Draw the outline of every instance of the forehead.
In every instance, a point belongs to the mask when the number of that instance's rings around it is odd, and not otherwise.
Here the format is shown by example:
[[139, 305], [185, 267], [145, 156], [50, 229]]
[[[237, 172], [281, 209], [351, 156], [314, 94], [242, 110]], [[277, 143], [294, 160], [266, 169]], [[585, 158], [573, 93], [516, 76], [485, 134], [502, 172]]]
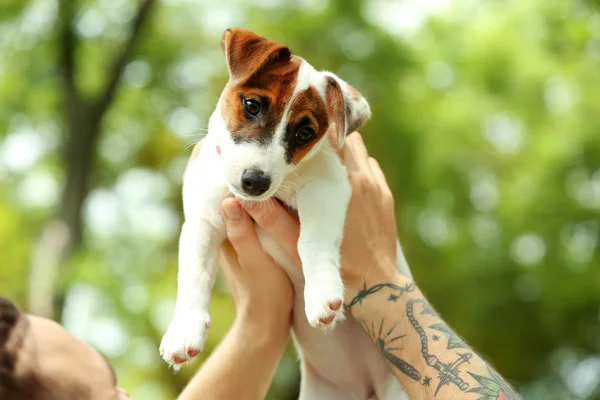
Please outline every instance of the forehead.
[[276, 108], [288, 102], [292, 96], [297, 83], [298, 78], [301, 67], [305, 61], [298, 57], [293, 56], [290, 61], [280, 62], [266, 68], [252, 77], [240, 87], [238, 89], [241, 94], [267, 97], [270, 102], [270, 106]]

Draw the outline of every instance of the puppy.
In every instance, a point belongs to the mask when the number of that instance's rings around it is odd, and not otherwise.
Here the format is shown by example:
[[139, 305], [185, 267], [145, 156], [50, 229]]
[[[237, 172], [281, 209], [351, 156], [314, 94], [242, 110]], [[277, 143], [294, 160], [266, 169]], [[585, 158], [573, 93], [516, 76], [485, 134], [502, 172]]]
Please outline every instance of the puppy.
[[[347, 174], [325, 134], [331, 124], [335, 123], [338, 145], [343, 145], [346, 135], [358, 129], [370, 118], [370, 107], [362, 95], [334, 74], [315, 70], [307, 61], [291, 53], [288, 47], [245, 30], [227, 29], [221, 40], [230, 78], [211, 117], [201, 153], [189, 166], [183, 185], [184, 220], [180, 238], [178, 290], [174, 316], [159, 350], [165, 361], [175, 368], [192, 359], [202, 350], [210, 323], [209, 304], [217, 267], [217, 252], [226, 235], [220, 209], [221, 200], [232, 194], [239, 198], [254, 201], [266, 201], [273, 197], [280, 199], [298, 212], [301, 226], [298, 248], [303, 267], [301, 272], [271, 237], [258, 227], [257, 232], [264, 249], [288, 272], [296, 293], [293, 325], [294, 337], [302, 362], [301, 399], [364, 399], [373, 395], [380, 399], [403, 398], [404, 392], [369, 338], [359, 325], [349, 317], [345, 320], [343, 302], [344, 288], [340, 274], [340, 247], [351, 190]], [[410, 276], [400, 248], [398, 266]]]

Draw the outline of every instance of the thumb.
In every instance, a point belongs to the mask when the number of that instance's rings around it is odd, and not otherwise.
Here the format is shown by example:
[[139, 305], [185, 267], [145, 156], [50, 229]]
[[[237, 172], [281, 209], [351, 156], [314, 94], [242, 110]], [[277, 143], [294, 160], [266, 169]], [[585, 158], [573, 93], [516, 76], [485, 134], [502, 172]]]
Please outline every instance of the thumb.
[[253, 257], [257, 256], [263, 250], [257, 238], [253, 222], [247, 212], [243, 210], [239, 203], [233, 198], [226, 198], [221, 205], [221, 211], [224, 219], [228, 239], [236, 252], [240, 258]]

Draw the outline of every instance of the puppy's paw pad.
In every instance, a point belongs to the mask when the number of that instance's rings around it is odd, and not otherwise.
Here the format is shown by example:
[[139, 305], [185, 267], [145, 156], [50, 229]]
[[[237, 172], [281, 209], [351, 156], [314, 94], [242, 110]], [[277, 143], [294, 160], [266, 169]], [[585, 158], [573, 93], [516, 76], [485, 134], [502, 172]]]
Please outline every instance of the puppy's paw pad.
[[331, 331], [337, 324], [345, 319], [344, 315], [342, 311], [322, 313], [322, 315], [315, 317], [311, 317], [307, 315], [308, 320], [310, 325], [313, 327], [322, 329], [326, 331]]
[[161, 342], [160, 349], [160, 355], [173, 369], [178, 370], [182, 364], [189, 362], [202, 351], [210, 324], [210, 319], [207, 313], [192, 312], [175, 316]]
[[187, 355], [192, 358], [197, 356], [201, 352], [200, 350], [192, 349], [188, 349], [187, 351]]
[[[344, 320], [344, 311], [341, 305], [341, 300], [324, 300], [316, 299], [316, 301], [305, 299], [305, 310], [308, 321], [311, 326], [327, 330], [332, 330], [336, 325], [338, 323]], [[333, 304], [334, 307], [330, 306]]]
[[180, 364], [187, 362], [187, 359], [183, 358], [181, 358], [175, 355], [172, 358], [175, 363]]
[[[307, 278], [304, 290], [305, 304], [305, 311], [307, 319], [310, 325], [328, 331], [332, 330], [336, 324], [344, 320], [344, 309], [343, 305], [344, 289], [343, 283], [339, 274], [335, 271], [327, 274], [322, 274], [316, 277]], [[325, 266], [319, 271], [325, 271], [332, 269]]]
[[339, 310], [342, 304], [342, 300], [336, 300], [334, 301], [329, 303], [328, 306], [331, 310], [335, 311]]

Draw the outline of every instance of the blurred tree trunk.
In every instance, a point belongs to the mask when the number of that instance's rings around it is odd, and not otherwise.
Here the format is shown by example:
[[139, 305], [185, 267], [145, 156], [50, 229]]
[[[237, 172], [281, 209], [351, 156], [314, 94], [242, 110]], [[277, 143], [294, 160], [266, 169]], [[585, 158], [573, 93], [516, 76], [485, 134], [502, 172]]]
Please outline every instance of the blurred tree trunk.
[[119, 53], [115, 56], [108, 74], [106, 85], [100, 93], [93, 98], [84, 97], [77, 88], [75, 51], [77, 46], [77, 36], [73, 30], [76, 4], [74, 0], [60, 0], [59, 16], [60, 32], [58, 36], [60, 52], [59, 67], [61, 74], [64, 97], [63, 117], [66, 131], [65, 139], [64, 167], [66, 179], [58, 213], [43, 229], [38, 241], [34, 246], [31, 259], [28, 300], [29, 312], [42, 316], [59, 319], [63, 307], [64, 293], [56, 293], [58, 271], [68, 264], [69, 260], [82, 242], [82, 206], [89, 192], [89, 182], [102, 121], [114, 99], [123, 70], [131, 58], [142, 29], [156, 1], [152, 0], [142, 0], [131, 24], [130, 34]]

